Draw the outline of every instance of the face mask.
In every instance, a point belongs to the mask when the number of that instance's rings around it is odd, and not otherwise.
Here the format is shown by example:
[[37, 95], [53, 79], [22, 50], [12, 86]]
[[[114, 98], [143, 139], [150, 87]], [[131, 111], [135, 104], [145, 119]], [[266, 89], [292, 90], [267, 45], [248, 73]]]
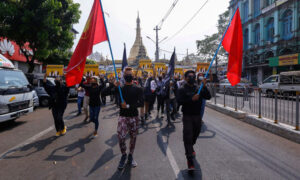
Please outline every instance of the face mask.
[[162, 77], [159, 77], [160, 82], [162, 79]]
[[60, 86], [60, 81], [56, 80], [55, 79], [55, 84], [56, 86]]
[[96, 86], [98, 84], [95, 82], [90, 83], [93, 85], [91, 86]]
[[190, 84], [194, 84], [195, 82], [195, 77], [191, 76], [189, 77], [187, 82]]
[[124, 78], [127, 83], [128, 83], [132, 82], [133, 78], [133, 76], [131, 75], [125, 75]]

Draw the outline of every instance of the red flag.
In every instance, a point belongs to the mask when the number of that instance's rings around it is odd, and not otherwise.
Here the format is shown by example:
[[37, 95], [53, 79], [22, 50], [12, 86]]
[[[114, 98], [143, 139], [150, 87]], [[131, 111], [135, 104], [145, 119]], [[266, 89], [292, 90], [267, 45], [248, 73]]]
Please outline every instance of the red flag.
[[86, 61], [86, 57], [90, 55], [92, 52], [93, 45], [97, 44], [104, 41], [108, 40], [107, 35], [104, 19], [100, 2], [99, 0], [94, 0], [94, 3], [88, 19], [80, 39], [78, 43], [74, 53], [73, 54], [66, 70], [67, 74], [66, 75], [66, 80], [67, 86], [72, 86], [81, 82]]
[[233, 18], [230, 26], [227, 31], [223, 40], [222, 44], [224, 48], [229, 54], [229, 58], [227, 70], [227, 77], [232, 86], [234, 86], [240, 82], [242, 70], [242, 66], [243, 46], [243, 37], [242, 26], [239, 9], [238, 8]]

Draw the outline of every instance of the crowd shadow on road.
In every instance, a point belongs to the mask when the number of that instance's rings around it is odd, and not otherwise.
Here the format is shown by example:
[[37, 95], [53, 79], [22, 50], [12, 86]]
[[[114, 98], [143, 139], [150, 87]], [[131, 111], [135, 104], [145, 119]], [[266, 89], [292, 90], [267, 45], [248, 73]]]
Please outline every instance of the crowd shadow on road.
[[98, 169], [100, 168], [108, 162], [112, 160], [116, 155], [114, 154], [112, 149], [107, 149], [101, 156], [97, 161], [92, 168], [85, 177], [88, 177], [89, 176]]
[[[44, 139], [40, 140], [39, 140], [32, 143], [26, 145], [20, 148], [14, 149], [5, 154], [6, 155], [2, 158], [5, 159], [16, 159], [20, 158], [27, 157], [35, 153], [39, 152], [43, 150], [54, 141], [58, 138], [54, 136]], [[10, 153], [21, 152], [26, 152], [31, 150], [32, 149], [36, 149], [24, 155], [19, 155], [12, 156], [14, 155], [8, 156]]]
[[[88, 135], [87, 137], [79, 139], [76, 141], [72, 143], [58, 148], [52, 151], [51, 154], [44, 160], [51, 161], [66, 161], [66, 160], [76, 156], [84, 152], [85, 152], [85, 145], [91, 142], [92, 140], [91, 135]], [[61, 154], [71, 153], [77, 149], [80, 151], [73, 154], [69, 155], [63, 155]], [[59, 151], [61, 151], [62, 149], [63, 153]]]
[[132, 168], [131, 165], [127, 164], [126, 165], [126, 166], [122, 171], [117, 169], [116, 171], [112, 176], [112, 177], [107, 180], [114, 180], [118, 179], [125, 180], [130, 180], [131, 178], [131, 172]]
[[[157, 144], [164, 155], [166, 155], [166, 151], [169, 144], [169, 138], [171, 134], [175, 132], [175, 128], [176, 129], [174, 124], [169, 125], [171, 126], [167, 126], [165, 127], [160, 129], [157, 133]], [[163, 137], [166, 137], [166, 141], [165, 143]]]
[[[203, 122], [202, 124], [200, 136], [199, 135], [198, 139], [213, 138], [215, 137], [216, 133], [215, 131], [208, 129], [207, 125]], [[202, 135], [205, 133], [209, 133], [212, 135]]]
[[[195, 171], [194, 169], [193, 173], [189, 173], [189, 171], [187, 169], [183, 170], [181, 170], [179, 174], [176, 176], [178, 177], [182, 176], [184, 180], [202, 180], [202, 172], [201, 167], [198, 161], [196, 160], [198, 159], [194, 159]], [[177, 178], [178, 180], [182, 178]]]
[[12, 121], [1, 122], [0, 125], [0, 133], [4, 131], [8, 131], [13, 129], [17, 127], [26, 123], [28, 122], [24, 121], [20, 121], [10, 120]]

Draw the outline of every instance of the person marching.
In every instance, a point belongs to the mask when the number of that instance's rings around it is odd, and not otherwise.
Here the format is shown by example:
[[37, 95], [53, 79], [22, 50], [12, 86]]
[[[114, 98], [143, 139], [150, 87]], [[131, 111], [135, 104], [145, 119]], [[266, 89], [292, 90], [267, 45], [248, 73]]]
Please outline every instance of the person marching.
[[178, 101], [182, 106], [183, 119], [182, 117], [183, 125], [183, 138], [188, 167], [189, 170], [194, 170], [194, 159], [196, 155], [193, 147], [196, 143], [198, 137], [200, 133], [202, 124], [201, 114], [202, 102], [203, 99], [209, 100], [211, 97], [210, 93], [206, 87], [206, 82], [204, 78], [203, 83], [203, 88], [199, 95], [197, 93], [199, 88], [196, 84], [196, 76], [194, 70], [189, 70], [184, 74], [186, 83], [179, 90], [178, 97]]
[[[164, 103], [166, 94], [164, 92], [164, 85], [162, 79], [163, 79], [162, 76], [160, 76], [158, 77], [157, 86], [156, 92], [157, 96], [157, 118], [159, 118], [159, 111], [160, 113], [160, 118], [164, 118]], [[161, 109], [161, 113], [160, 111]]]
[[[165, 100], [166, 104], [167, 118], [167, 126], [169, 126], [171, 125], [170, 118], [174, 121], [175, 121], [175, 115], [177, 111], [176, 102], [176, 95], [175, 97], [176, 91], [176, 85], [173, 80], [170, 80], [168, 84], [166, 86], [166, 96]], [[171, 106], [172, 108], [172, 113], [171, 110]]]
[[[138, 114], [138, 108], [143, 106], [144, 102], [143, 95], [143, 90], [139, 87], [133, 83], [132, 68], [126, 66], [124, 73], [125, 84], [121, 89], [123, 95], [124, 101], [120, 107], [120, 115], [118, 120], [117, 135], [118, 133], [119, 144], [122, 155], [121, 159], [119, 163], [118, 169], [122, 170], [125, 166], [125, 162], [127, 158], [127, 164], [129, 164], [133, 167], [136, 167], [137, 165], [136, 161], [133, 159], [133, 155], [135, 147], [138, 130], [139, 119]], [[126, 146], [125, 139], [126, 141], [126, 136], [129, 131], [130, 136], [130, 140], [129, 155], [127, 156], [126, 150]], [[118, 86], [121, 84], [119, 82], [115, 84]]]
[[85, 122], [87, 122], [89, 118], [89, 102], [90, 96], [89, 98], [89, 93], [86, 88], [83, 87], [90, 86], [90, 79], [91, 79], [88, 75], [86, 78], [86, 81], [85, 81], [80, 85], [84, 88], [85, 92], [84, 98], [83, 101], [83, 107], [85, 115], [84, 123]]
[[93, 138], [96, 138], [98, 135], [99, 121], [98, 119], [100, 111], [101, 105], [100, 94], [103, 88], [103, 86], [99, 86], [98, 83], [97, 79], [96, 77], [92, 77], [90, 81], [90, 85], [86, 85], [84, 86], [89, 93], [89, 97], [90, 97], [89, 101], [90, 117], [90, 122], [93, 122], [95, 125], [95, 130], [93, 134]]
[[78, 112], [76, 116], [77, 116], [81, 115], [82, 111], [81, 111], [84, 99], [85, 93], [85, 89], [81, 86], [85, 80], [84, 78], [83, 78], [81, 83], [76, 85], [77, 95], [78, 93], [77, 98], [77, 100]]
[[56, 136], [65, 135], [67, 131], [67, 129], [64, 123], [63, 119], [63, 115], [65, 110], [67, 106], [67, 99], [69, 91], [69, 88], [65, 86], [62, 79], [58, 75], [55, 79], [55, 86], [50, 86], [47, 82], [47, 74], [45, 74], [43, 81], [44, 86], [47, 93], [49, 94], [50, 98], [49, 109], [51, 109], [54, 120], [56, 131]]

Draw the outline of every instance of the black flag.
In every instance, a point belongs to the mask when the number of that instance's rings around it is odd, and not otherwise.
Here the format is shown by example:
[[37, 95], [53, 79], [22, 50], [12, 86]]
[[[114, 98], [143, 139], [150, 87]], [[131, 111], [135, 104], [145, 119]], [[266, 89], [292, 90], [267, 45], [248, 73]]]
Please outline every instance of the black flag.
[[175, 49], [174, 47], [174, 51], [171, 57], [169, 64], [167, 73], [163, 81], [165, 85], [166, 84], [167, 84], [173, 76], [174, 75], [175, 67], [175, 62], [177, 58], [176, 56]]

